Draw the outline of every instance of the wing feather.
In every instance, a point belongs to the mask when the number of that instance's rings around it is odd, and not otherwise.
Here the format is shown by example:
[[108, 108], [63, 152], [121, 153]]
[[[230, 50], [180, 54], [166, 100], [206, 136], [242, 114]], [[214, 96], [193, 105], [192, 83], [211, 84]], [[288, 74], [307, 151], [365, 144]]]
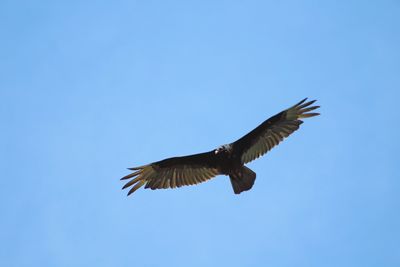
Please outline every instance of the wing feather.
[[309, 112], [319, 108], [319, 106], [312, 106], [316, 100], [306, 102], [307, 97], [295, 105], [283, 111], [268, 119], [252, 131], [233, 143], [233, 150], [240, 155], [242, 163], [245, 164], [265, 154], [266, 153], [298, 129], [301, 124], [303, 123], [302, 118], [307, 118], [319, 115], [320, 114], [315, 112], [309, 113]]
[[173, 188], [189, 185], [199, 184], [212, 178], [221, 173], [218, 163], [218, 159], [214, 155], [214, 151], [187, 156], [171, 158], [138, 167], [128, 168], [134, 172], [123, 177], [121, 180], [132, 179], [123, 186], [123, 189], [130, 187], [132, 187], [127, 194], [130, 195], [145, 184], [144, 188], [156, 189]]

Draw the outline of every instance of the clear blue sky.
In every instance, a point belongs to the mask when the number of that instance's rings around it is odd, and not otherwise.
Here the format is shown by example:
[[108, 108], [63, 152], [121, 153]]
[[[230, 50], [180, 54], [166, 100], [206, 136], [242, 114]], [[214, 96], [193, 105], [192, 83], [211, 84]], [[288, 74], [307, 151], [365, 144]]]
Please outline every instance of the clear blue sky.
[[[9, 266], [319, 266], [400, 266], [400, 173], [399, 169], [400, 1], [79, 1], [4, 1], [0, 2], [0, 128], [0, 184], [0, 266]], [[321, 116], [307, 120], [301, 129], [264, 157], [248, 165], [258, 174], [254, 189], [238, 196], [233, 194], [229, 180], [223, 175], [201, 185], [173, 190], [139, 190], [128, 199], [119, 178], [127, 174], [126, 167], [141, 165], [172, 156], [203, 152], [237, 139], [270, 116], [305, 97], [316, 98], [321, 106]]]

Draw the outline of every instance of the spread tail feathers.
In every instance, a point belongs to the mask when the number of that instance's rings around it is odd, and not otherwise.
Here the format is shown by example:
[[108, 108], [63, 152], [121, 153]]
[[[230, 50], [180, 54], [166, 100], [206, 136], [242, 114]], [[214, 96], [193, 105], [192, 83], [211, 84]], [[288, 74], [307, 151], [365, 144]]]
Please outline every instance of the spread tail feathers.
[[235, 194], [239, 194], [244, 191], [250, 190], [252, 187], [256, 178], [256, 173], [254, 172], [250, 169], [245, 166], [244, 165], [241, 169], [237, 170], [229, 175], [232, 186]]

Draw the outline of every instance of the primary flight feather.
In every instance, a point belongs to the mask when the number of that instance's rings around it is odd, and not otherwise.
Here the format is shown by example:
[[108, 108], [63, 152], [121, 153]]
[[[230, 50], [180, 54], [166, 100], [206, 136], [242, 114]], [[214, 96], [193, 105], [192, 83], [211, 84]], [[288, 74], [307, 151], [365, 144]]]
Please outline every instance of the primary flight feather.
[[214, 150], [208, 152], [186, 156], [169, 158], [138, 167], [128, 168], [134, 172], [120, 179], [123, 180], [132, 179], [124, 185], [123, 189], [131, 187], [128, 193], [130, 195], [144, 185], [147, 188], [156, 189], [181, 187], [187, 185], [192, 185], [204, 182], [218, 175], [229, 175], [235, 195], [252, 188], [257, 174], [243, 165], [265, 154], [284, 139], [298, 129], [303, 122], [301, 119], [319, 115], [319, 113], [310, 112], [320, 107], [311, 105], [317, 100], [306, 102], [307, 97], [295, 105], [279, 113], [265, 121], [253, 130], [235, 142], [222, 146]]

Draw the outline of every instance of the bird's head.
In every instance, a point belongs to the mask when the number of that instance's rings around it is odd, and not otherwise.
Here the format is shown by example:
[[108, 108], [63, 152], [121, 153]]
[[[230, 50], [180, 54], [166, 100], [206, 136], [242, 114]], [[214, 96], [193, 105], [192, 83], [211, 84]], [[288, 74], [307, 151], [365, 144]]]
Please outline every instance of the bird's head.
[[232, 150], [232, 146], [229, 144], [225, 144], [227, 145], [223, 145], [214, 150], [215, 155], [216, 154], [225, 153], [230, 153]]

